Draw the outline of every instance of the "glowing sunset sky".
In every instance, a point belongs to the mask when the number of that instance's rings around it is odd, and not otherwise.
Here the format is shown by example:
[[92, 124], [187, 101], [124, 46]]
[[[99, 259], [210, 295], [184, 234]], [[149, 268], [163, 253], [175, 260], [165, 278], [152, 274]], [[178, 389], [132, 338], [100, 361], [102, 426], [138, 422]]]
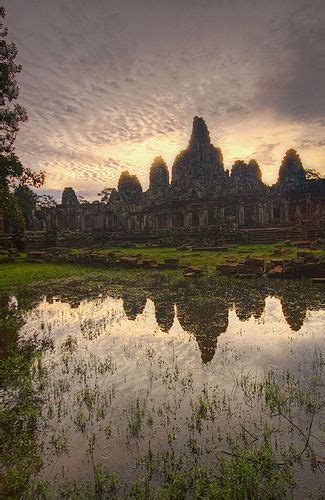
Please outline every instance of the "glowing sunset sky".
[[16, 144], [17, 153], [26, 166], [47, 171], [46, 190], [55, 194], [65, 186], [72, 186], [80, 193], [93, 199], [104, 186], [116, 186], [120, 172], [126, 169], [138, 175], [145, 189], [148, 185], [148, 171], [154, 156], [163, 155], [170, 168], [177, 153], [187, 145], [194, 115], [201, 115], [208, 125], [213, 143], [222, 148], [226, 168], [230, 168], [234, 160], [256, 158], [262, 168], [264, 180], [269, 183], [275, 182], [279, 165], [286, 150], [293, 146], [300, 153], [305, 167], [318, 169], [325, 175], [325, 0], [57, 0], [8, 0], [3, 3], [7, 10], [8, 40], [16, 41], [19, 51], [17, 61], [24, 66], [19, 79], [21, 89], [20, 100], [29, 113], [29, 122], [21, 128]]

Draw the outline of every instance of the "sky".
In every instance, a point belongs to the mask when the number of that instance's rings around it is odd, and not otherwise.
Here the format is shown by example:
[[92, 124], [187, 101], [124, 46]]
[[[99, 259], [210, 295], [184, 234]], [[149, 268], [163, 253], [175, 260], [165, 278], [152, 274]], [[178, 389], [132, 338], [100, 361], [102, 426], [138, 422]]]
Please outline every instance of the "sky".
[[279, 166], [286, 150], [293, 147], [298, 151], [306, 168], [314, 168], [325, 175], [325, 0], [54, 0], [6, 0], [3, 4], [7, 9], [8, 40], [14, 40], [18, 47], [17, 62], [24, 66], [19, 78], [20, 92], [19, 101], [28, 111], [29, 121], [22, 125], [16, 141], [16, 152], [26, 166], [47, 171], [45, 191], [57, 197], [65, 186], [73, 186], [79, 194], [93, 200], [104, 187], [116, 187], [120, 172], [126, 169], [138, 176], [145, 190], [148, 186], [149, 168], [155, 156], [162, 155], [170, 168], [177, 153], [188, 145], [194, 115], [205, 118], [213, 144], [222, 148], [226, 168], [230, 168], [235, 160], [255, 158], [260, 164], [265, 182], [271, 184], [276, 181]]

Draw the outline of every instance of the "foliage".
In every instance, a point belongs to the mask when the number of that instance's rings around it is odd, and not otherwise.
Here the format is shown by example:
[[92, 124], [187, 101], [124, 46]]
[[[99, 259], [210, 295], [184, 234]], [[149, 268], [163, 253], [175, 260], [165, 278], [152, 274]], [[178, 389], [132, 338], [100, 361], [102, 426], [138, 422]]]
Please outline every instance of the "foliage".
[[37, 210], [39, 210], [51, 208], [56, 207], [56, 203], [55, 198], [49, 195], [39, 195], [38, 197], [37, 195], [36, 206]]
[[[18, 52], [16, 45], [13, 42], [9, 43], [5, 40], [7, 33], [7, 29], [1, 21], [0, 31], [1, 37], [1, 50], [0, 59], [3, 78], [2, 85], [0, 106], [1, 104], [0, 118], [4, 127], [0, 144], [2, 154], [10, 155], [19, 127], [20, 122], [25, 122], [28, 118], [26, 110], [18, 104], [11, 106], [7, 105], [18, 98], [19, 88], [16, 79], [16, 74], [21, 72], [22, 67], [14, 62]], [[0, 12], [0, 17], [5, 18], [5, 10], [3, 7]]]
[[37, 199], [38, 198], [35, 192], [31, 190], [28, 186], [24, 185], [18, 185], [14, 191], [14, 195], [20, 206], [24, 216], [26, 216], [36, 209]]
[[306, 179], [309, 180], [317, 180], [322, 179], [320, 172], [319, 172], [315, 169], [314, 169], [308, 168], [310, 169], [305, 169]]
[[[40, 187], [44, 182], [44, 172], [34, 173], [28, 168], [24, 167], [14, 152], [14, 143], [20, 124], [27, 121], [28, 117], [26, 110], [19, 104], [12, 105], [12, 101], [17, 100], [19, 93], [19, 88], [16, 80], [16, 76], [22, 69], [21, 65], [18, 65], [14, 62], [17, 55], [17, 47], [13, 42], [9, 43], [6, 41], [7, 29], [1, 21], [0, 29], [1, 39], [0, 44], [1, 48], [0, 59], [2, 78], [2, 85], [0, 97], [0, 118], [2, 125], [2, 133], [0, 139], [0, 208], [3, 209], [5, 217], [12, 220], [16, 229], [21, 230], [24, 226], [24, 221], [20, 205], [13, 192], [13, 188], [18, 185]], [[5, 9], [1, 7], [0, 14], [0, 18], [5, 18]]]
[[27, 341], [17, 344], [17, 334], [24, 321], [15, 311], [7, 311], [6, 315], [1, 314], [0, 321], [1, 330], [4, 337], [3, 342], [7, 356], [2, 360], [0, 374], [1, 386], [6, 392], [0, 412], [2, 449], [1, 451], [2, 477], [0, 491], [2, 498], [18, 498], [22, 490], [26, 491], [31, 474], [37, 471], [40, 464], [40, 451], [37, 446], [35, 436], [37, 421], [40, 415], [37, 396], [34, 390], [30, 373], [31, 365], [39, 353], [32, 341]]
[[100, 202], [105, 204], [109, 203], [110, 199], [112, 194], [114, 190], [116, 189], [107, 187], [108, 188], [104, 188], [98, 195], [100, 198]]

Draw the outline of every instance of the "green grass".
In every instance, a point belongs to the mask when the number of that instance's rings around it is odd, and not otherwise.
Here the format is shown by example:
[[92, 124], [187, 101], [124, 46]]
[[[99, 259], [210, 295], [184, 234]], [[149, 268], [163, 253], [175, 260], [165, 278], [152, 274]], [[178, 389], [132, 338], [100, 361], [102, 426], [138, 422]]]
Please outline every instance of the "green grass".
[[[248, 254], [252, 257], [259, 258], [266, 260], [273, 258], [282, 258], [282, 256], [277, 256], [274, 252], [276, 246], [282, 246], [284, 251], [283, 258], [295, 258], [297, 253], [297, 247], [293, 244], [286, 247], [283, 242], [273, 244], [238, 245], [225, 252], [180, 250], [174, 247], [156, 247], [148, 248], [143, 244], [137, 244], [135, 248], [115, 247], [110, 247], [106, 249], [97, 250], [98, 253], [103, 254], [111, 252], [116, 252], [122, 255], [132, 255], [141, 254], [141, 258], [146, 259], [154, 259], [161, 263], [167, 258], [179, 258], [181, 264], [198, 266], [205, 265], [210, 268], [215, 268], [216, 264], [220, 264], [227, 259], [231, 259], [238, 262], [244, 259]], [[317, 250], [312, 252], [318, 255], [325, 255], [325, 250]], [[82, 252], [83, 250], [79, 249], [74, 251]]]
[[[140, 254], [142, 259], [155, 259], [158, 263], [162, 263], [165, 258], [179, 258], [181, 265], [206, 266], [211, 269], [215, 269], [216, 265], [224, 262], [228, 259], [237, 262], [244, 260], [247, 255], [266, 260], [273, 258], [292, 258], [297, 256], [297, 247], [293, 244], [289, 246], [283, 246], [284, 252], [282, 256], [278, 256], [274, 252], [276, 246], [281, 246], [281, 242], [274, 244], [244, 245], [239, 245], [224, 252], [180, 250], [172, 247], [156, 247], [148, 248], [142, 244], [138, 244], [135, 248], [117, 247], [110, 247], [105, 249], [93, 250], [95, 253], [104, 254], [110, 252], [115, 252], [121, 255], [133, 255]], [[14, 287], [21, 286], [35, 282], [44, 282], [52, 279], [69, 278], [77, 277], [81, 278], [93, 273], [109, 276], [117, 273], [121, 274], [123, 271], [114, 270], [109, 268], [102, 268], [80, 265], [60, 263], [39, 263], [25, 262], [22, 255], [15, 263], [0, 263], [0, 291], [9, 290]], [[313, 253], [320, 256], [325, 256], [325, 250], [314, 250]], [[74, 249], [73, 252], [81, 253], [90, 249]], [[125, 270], [126, 273], [137, 273], [142, 270], [135, 270], [129, 271]]]
[[20, 262], [4, 264], [0, 264], [0, 291], [7, 291], [11, 288], [28, 284], [33, 282], [46, 281], [53, 279], [64, 278], [68, 278], [76, 276], [82, 277], [92, 273], [98, 272], [98, 269], [87, 266], [78, 266], [71, 264], [41, 263], [35, 263], [20, 261]]

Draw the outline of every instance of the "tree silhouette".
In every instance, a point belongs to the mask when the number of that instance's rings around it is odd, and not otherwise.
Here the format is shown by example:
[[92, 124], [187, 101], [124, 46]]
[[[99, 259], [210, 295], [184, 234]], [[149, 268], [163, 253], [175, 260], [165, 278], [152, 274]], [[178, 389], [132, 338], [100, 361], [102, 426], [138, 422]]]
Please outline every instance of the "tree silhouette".
[[17, 185], [40, 187], [44, 182], [45, 176], [43, 172], [38, 173], [34, 173], [28, 168], [24, 167], [16, 155], [14, 149], [14, 143], [21, 122], [27, 122], [28, 116], [26, 110], [18, 103], [13, 104], [13, 101], [17, 100], [19, 93], [19, 88], [16, 80], [16, 76], [22, 69], [21, 65], [16, 65], [15, 60], [18, 51], [16, 45], [12, 42], [7, 42], [6, 38], [8, 30], [4, 25], [5, 9], [0, 7], [0, 109], [0, 118], [2, 126], [0, 138], [0, 146], [1, 150], [0, 163], [0, 207], [7, 218], [11, 220], [17, 229], [23, 229], [24, 225], [24, 220], [20, 205], [13, 191]]
[[116, 190], [113, 188], [105, 187], [100, 193], [98, 193], [99, 198], [100, 196], [100, 202], [103, 203], [108, 204], [110, 200], [112, 193]]
[[320, 172], [319, 172], [315, 169], [308, 168], [306, 169], [305, 170], [306, 179], [308, 180], [317, 180], [322, 179]]

